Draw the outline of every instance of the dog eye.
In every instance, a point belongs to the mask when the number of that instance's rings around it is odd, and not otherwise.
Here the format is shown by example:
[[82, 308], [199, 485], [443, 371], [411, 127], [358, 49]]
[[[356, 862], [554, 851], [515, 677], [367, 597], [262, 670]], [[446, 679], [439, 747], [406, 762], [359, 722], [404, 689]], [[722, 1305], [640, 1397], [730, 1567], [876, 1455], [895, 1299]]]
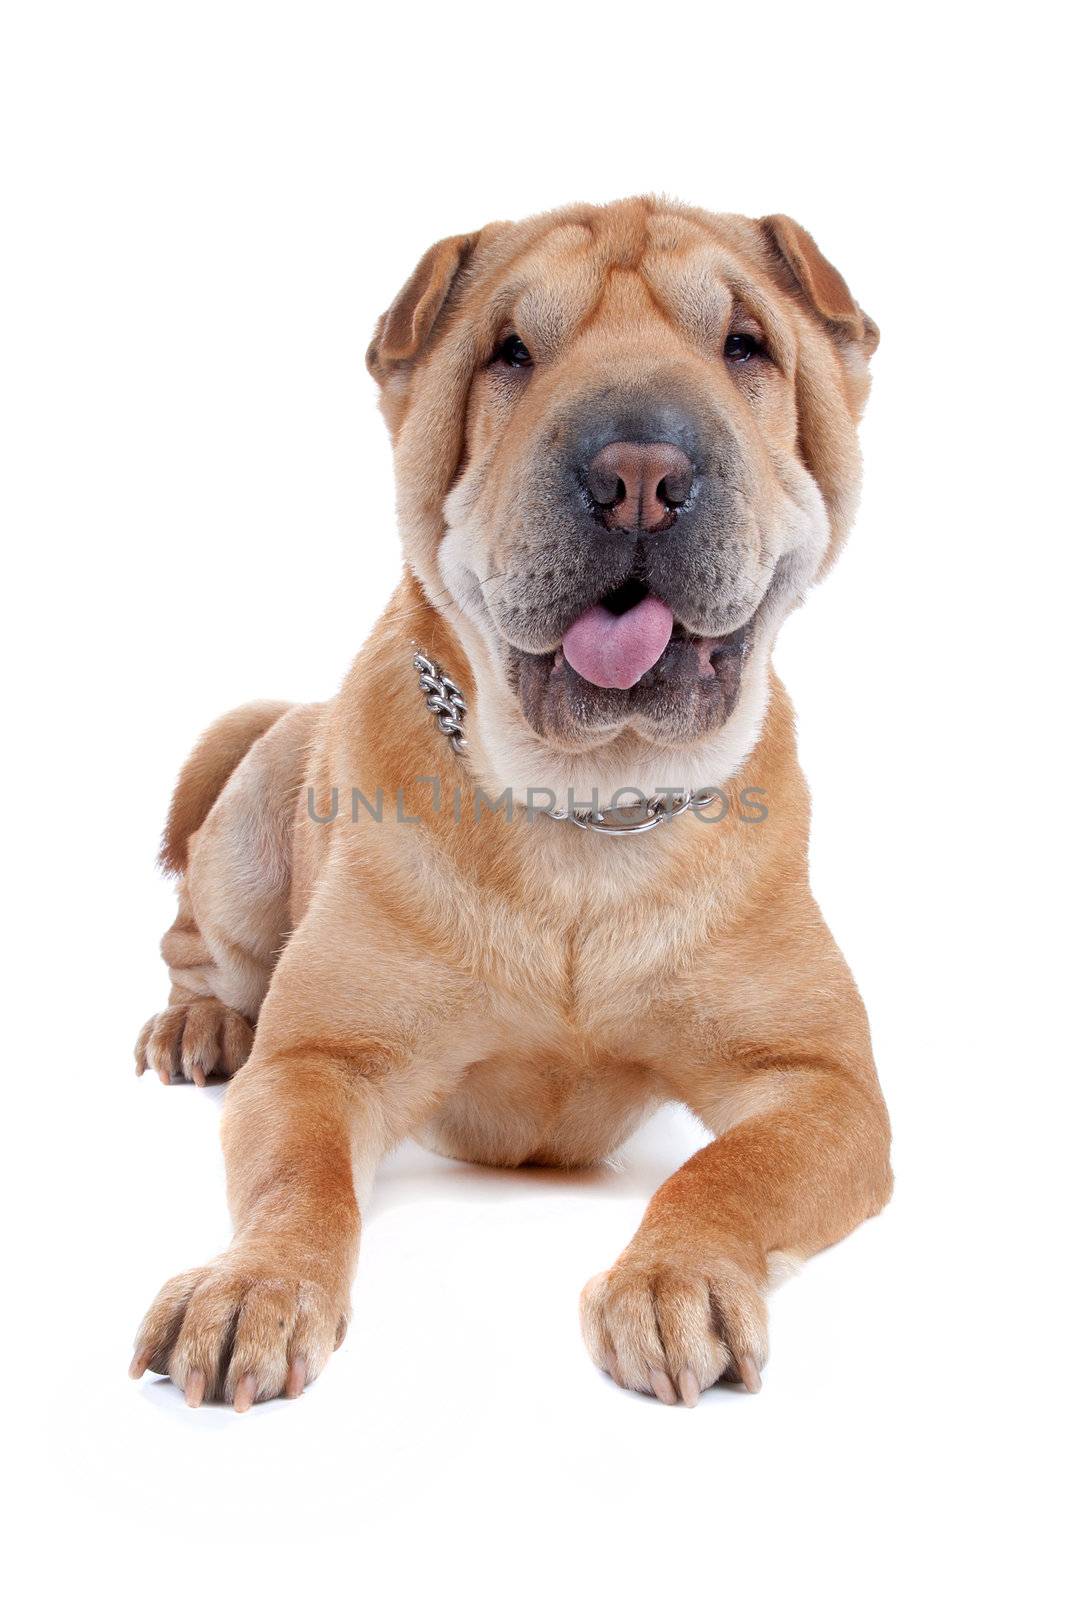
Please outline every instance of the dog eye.
[[529, 351], [517, 334], [511, 334], [504, 339], [497, 351], [494, 360], [499, 360], [512, 367], [517, 368], [529, 367], [533, 365], [533, 359]]
[[729, 362], [740, 363], [747, 361], [754, 355], [761, 353], [762, 348], [756, 336], [744, 333], [733, 333], [726, 338], [724, 346], [724, 356]]

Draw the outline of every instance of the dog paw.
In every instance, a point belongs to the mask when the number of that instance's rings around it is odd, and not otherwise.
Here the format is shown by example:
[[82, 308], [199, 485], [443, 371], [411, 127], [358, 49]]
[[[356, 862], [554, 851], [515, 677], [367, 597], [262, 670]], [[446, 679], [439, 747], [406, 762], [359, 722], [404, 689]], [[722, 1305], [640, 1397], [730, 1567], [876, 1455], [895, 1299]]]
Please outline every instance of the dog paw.
[[173, 1277], [161, 1289], [138, 1331], [130, 1374], [135, 1380], [149, 1370], [170, 1376], [194, 1408], [205, 1399], [224, 1400], [242, 1413], [255, 1402], [283, 1395], [293, 1399], [320, 1373], [348, 1327], [345, 1307], [334, 1292], [296, 1272], [234, 1248], [206, 1267]]
[[138, 1077], [148, 1069], [156, 1072], [163, 1083], [169, 1084], [177, 1077], [182, 1077], [203, 1087], [211, 1076], [231, 1077], [247, 1060], [255, 1036], [252, 1027], [243, 1015], [213, 998], [172, 1005], [148, 1021], [142, 1030], [135, 1049], [136, 1070]]
[[721, 1379], [742, 1383], [752, 1393], [760, 1388], [760, 1372], [767, 1358], [767, 1311], [762, 1288], [750, 1273], [728, 1258], [700, 1264], [699, 1269], [669, 1261], [629, 1265], [624, 1258], [611, 1269], [593, 1278], [581, 1293], [580, 1311], [583, 1336], [591, 1357], [619, 1386], [654, 1395], [668, 1405], [680, 1398], [690, 1407], [697, 1403], [700, 1393]]

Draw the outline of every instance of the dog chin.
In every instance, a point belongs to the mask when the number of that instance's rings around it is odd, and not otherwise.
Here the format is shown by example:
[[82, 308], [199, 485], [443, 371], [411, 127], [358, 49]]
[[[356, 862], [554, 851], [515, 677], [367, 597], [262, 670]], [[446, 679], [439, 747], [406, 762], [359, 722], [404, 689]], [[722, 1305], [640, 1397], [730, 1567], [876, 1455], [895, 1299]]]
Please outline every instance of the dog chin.
[[535, 731], [506, 672], [493, 671], [479, 682], [479, 703], [482, 713], [471, 733], [473, 765], [486, 782], [512, 791], [519, 803], [528, 792], [551, 793], [561, 805], [572, 795], [576, 804], [588, 802], [595, 794], [604, 803], [621, 789], [632, 789], [649, 798], [659, 790], [695, 789], [724, 784], [738, 771], [758, 739], [769, 697], [769, 641], [756, 639], [747, 653], [729, 714], [712, 726], [694, 729], [687, 719], [674, 738], [668, 716], [632, 712], [622, 723], [591, 725], [569, 745]]

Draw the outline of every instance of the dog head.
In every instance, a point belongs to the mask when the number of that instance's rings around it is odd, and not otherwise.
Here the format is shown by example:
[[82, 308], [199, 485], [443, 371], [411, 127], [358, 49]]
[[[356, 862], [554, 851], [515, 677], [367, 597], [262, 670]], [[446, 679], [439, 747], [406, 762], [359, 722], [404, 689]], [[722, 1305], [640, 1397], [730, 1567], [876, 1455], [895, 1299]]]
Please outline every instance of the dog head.
[[851, 521], [860, 478], [856, 433], [878, 331], [803, 228], [781, 215], [753, 221], [642, 199], [601, 207], [580, 207], [439, 242], [424, 257], [379, 325], [367, 356], [395, 445], [400, 521], [408, 560], [431, 600], [448, 618], [472, 664], [478, 708], [476, 741], [485, 776], [517, 788], [691, 787], [724, 781], [753, 746], [767, 701], [770, 647], [783, 619], [832, 560]]

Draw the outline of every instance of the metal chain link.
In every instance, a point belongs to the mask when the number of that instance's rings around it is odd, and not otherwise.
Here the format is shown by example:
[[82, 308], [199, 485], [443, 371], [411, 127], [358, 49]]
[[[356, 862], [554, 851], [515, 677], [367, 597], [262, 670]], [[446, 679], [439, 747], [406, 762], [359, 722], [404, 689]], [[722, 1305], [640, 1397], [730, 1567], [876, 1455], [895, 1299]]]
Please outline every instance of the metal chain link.
[[466, 703], [458, 686], [442, 672], [439, 666], [420, 653], [415, 653], [413, 661], [428, 708], [436, 717], [439, 731], [449, 738], [457, 754], [465, 754], [468, 747], [461, 725], [467, 710]]
[[[717, 789], [685, 790], [668, 794], [658, 794], [633, 806], [606, 811], [600, 809], [559, 807], [543, 814], [556, 821], [569, 821], [580, 829], [610, 836], [634, 836], [651, 830], [690, 811], [701, 811], [723, 798]], [[448, 737], [457, 755], [464, 755], [469, 747], [461, 726], [468, 707], [459, 688], [433, 661], [417, 651], [412, 659], [429, 710], [435, 715], [440, 733]], [[631, 821], [623, 813], [637, 812]], [[620, 818], [615, 822], [609, 821], [610, 816]]]
[[[611, 836], [632, 836], [649, 831], [663, 823], [676, 819], [688, 811], [700, 811], [722, 800], [721, 792], [714, 789], [692, 791], [687, 789], [666, 794], [660, 793], [631, 807], [621, 807], [615, 810], [558, 808], [547, 813], [554, 820], [568, 820], [581, 829]], [[638, 814], [630, 821], [625, 814], [631, 812]], [[614, 822], [610, 821], [611, 816], [620, 819]]]

